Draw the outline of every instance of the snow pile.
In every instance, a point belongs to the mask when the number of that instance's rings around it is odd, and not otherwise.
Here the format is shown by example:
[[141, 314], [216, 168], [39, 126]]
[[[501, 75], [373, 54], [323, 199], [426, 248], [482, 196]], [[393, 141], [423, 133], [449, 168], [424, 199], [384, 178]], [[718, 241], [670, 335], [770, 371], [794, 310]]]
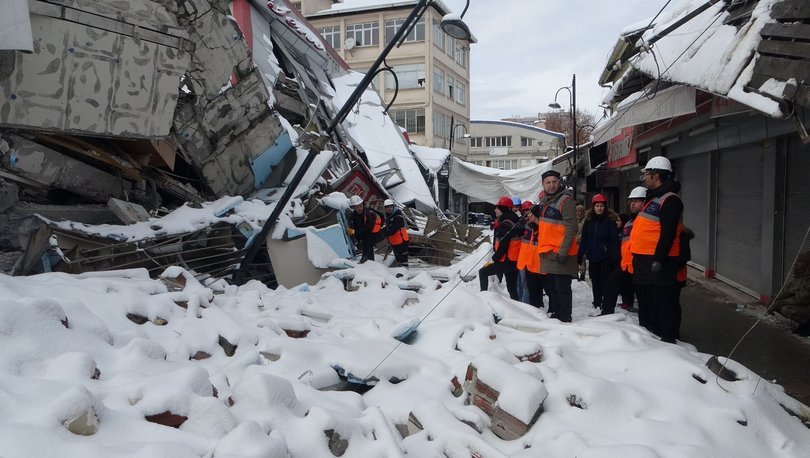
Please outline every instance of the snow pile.
[[[590, 291], [584, 283], [574, 284], [574, 324], [561, 323], [530, 307], [510, 300], [497, 283], [489, 292], [479, 293], [477, 283], [458, 280], [476, 267], [489, 249], [485, 246], [463, 261], [464, 267], [445, 268], [449, 282], [440, 285], [423, 271], [408, 279], [406, 271], [370, 262], [333, 273], [314, 286], [272, 290], [255, 281], [237, 288], [220, 280], [203, 286], [181, 268], [169, 268], [160, 280], [149, 279], [143, 269], [73, 276], [56, 273], [27, 277], [0, 277], [0, 452], [2, 456], [119, 457], [219, 457], [352, 456], [629, 456], [765, 456], [802, 457], [810, 455], [810, 431], [781, 407], [776, 400], [795, 410], [802, 408], [775, 386], [733, 363], [740, 381], [717, 380], [705, 366], [708, 357], [687, 345], [665, 345], [636, 325], [635, 317], [623, 312], [607, 317], [590, 318]], [[462, 379], [471, 361], [482, 367], [486, 382], [499, 389], [501, 405], [525, 418], [542, 402], [542, 414], [522, 438], [505, 442], [490, 431], [490, 417], [453, 394], [452, 378]], [[374, 386], [364, 393], [332, 390], [353, 381]], [[394, 338], [419, 323], [418, 330], [404, 343]], [[422, 285], [420, 292], [399, 289], [403, 281]], [[543, 354], [539, 363], [518, 359], [529, 354]], [[411, 428], [411, 414], [420, 421], [420, 428]], [[516, 378], [500, 377], [507, 367]]]

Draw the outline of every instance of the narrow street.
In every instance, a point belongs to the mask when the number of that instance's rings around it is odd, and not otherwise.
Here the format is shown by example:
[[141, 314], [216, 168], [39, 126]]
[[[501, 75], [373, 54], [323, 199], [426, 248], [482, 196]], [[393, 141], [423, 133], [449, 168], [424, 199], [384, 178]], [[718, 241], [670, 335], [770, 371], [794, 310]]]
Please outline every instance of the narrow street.
[[[727, 356], [737, 342], [756, 321], [759, 314], [765, 311], [764, 307], [755, 305], [753, 301], [746, 303], [742, 301], [747, 297], [715, 280], [701, 279], [696, 282], [691, 281], [682, 293], [683, 319], [681, 329], [681, 340], [695, 345], [699, 351], [718, 356]], [[805, 404], [810, 404], [810, 338], [802, 338], [791, 333], [789, 328], [781, 324], [775, 324], [773, 319], [763, 319], [738, 347], [731, 359], [744, 365], [766, 379], [782, 385], [788, 394]], [[745, 305], [747, 311], [738, 311], [736, 306], [741, 303]]]

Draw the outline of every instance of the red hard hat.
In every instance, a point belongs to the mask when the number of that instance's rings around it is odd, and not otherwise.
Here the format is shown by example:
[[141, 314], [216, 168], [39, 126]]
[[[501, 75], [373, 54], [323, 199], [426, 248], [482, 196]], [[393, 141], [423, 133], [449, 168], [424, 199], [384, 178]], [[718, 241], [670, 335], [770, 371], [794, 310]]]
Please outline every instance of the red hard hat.
[[520, 208], [522, 209], [520, 210], [530, 210], [533, 205], [533, 203], [529, 200], [525, 200], [527, 201], [523, 201]]
[[498, 199], [496, 206], [503, 206], [511, 208], [513, 205], [513, 201], [511, 197], [505, 196], [503, 196]]
[[596, 194], [592, 199], [592, 204], [595, 204], [600, 202], [603, 203], [607, 204], [607, 197], [600, 193], [601, 194]]

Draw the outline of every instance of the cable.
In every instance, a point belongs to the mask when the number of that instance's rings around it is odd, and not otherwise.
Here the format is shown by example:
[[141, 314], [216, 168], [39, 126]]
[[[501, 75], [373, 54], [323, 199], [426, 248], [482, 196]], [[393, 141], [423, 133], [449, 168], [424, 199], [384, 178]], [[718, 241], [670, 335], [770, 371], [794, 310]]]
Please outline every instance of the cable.
[[[753, 330], [765, 317], [773, 308], [777, 303], [785, 287], [790, 280], [796, 262], [800, 254], [802, 253], [808, 237], [810, 234], [810, 226], [809, 226], [789, 270], [785, 280], [774, 298], [771, 302], [771, 304], [765, 311], [749, 328], [740, 338], [729, 353], [722, 365], [720, 370], [717, 371], [715, 379], [715, 383], [722, 389], [727, 392], [729, 392], [719, 384], [719, 373], [724, 369], [736, 350]], [[755, 393], [762, 379], [760, 375], [752, 393], [752, 395]]]
[[[450, 288], [446, 295], [439, 300], [422, 319], [421, 318], [414, 328], [418, 328], [421, 323], [429, 317], [436, 309], [463, 281], [458, 281]], [[398, 341], [394, 348], [375, 366], [363, 380], [369, 380], [374, 373], [399, 347], [404, 342]], [[468, 276], [478, 264], [491, 254], [487, 251], [484, 256], [480, 257], [464, 275], [458, 277]], [[512, 233], [517, 224], [513, 224], [509, 230], [497, 241], [499, 243]], [[530, 210], [538, 206], [540, 202], [541, 201], [534, 202]], [[523, 217], [522, 215], [518, 220], [518, 223]]]
[[664, 10], [669, 4], [672, 0], [667, 0], [667, 1], [658, 12], [651, 20], [650, 22], [645, 29], [649, 29], [655, 21]]

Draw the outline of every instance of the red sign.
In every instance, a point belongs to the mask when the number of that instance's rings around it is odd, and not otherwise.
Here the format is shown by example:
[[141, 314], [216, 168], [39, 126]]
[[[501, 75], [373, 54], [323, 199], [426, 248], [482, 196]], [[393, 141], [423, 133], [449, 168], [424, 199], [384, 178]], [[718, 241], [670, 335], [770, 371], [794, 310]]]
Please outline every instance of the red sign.
[[359, 171], [355, 170], [350, 173], [344, 181], [335, 184], [335, 189], [344, 193], [350, 196], [355, 195], [362, 197], [365, 202], [373, 207], [376, 201], [382, 200], [386, 197], [380, 193], [376, 185], [363, 174]]
[[638, 161], [638, 155], [637, 150], [634, 145], [634, 127], [626, 127], [621, 129], [621, 133], [608, 141], [607, 151], [608, 159], [608, 168], [617, 168], [633, 164]]

